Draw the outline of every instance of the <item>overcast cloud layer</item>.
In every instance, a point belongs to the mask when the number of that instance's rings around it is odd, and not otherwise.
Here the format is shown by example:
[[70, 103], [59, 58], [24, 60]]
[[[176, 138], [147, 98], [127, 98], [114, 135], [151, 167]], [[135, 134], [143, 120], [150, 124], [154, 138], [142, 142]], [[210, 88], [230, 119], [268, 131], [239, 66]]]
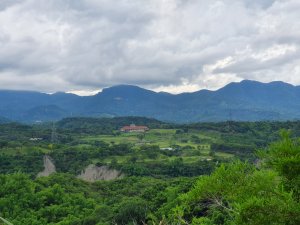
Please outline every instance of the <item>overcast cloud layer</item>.
[[280, 80], [294, 84], [300, 84], [300, 0], [222, 0], [218, 1], [200, 0], [43, 0], [0, 0], [0, 89], [11, 89], [34, 90], [46, 92], [65, 91], [81, 91], [76, 93], [85, 94], [109, 86], [120, 84], [132, 84], [159, 91], [167, 91], [175, 93], [186, 91], [193, 91], [204, 88], [216, 89], [230, 82], [250, 79], [265, 82]]

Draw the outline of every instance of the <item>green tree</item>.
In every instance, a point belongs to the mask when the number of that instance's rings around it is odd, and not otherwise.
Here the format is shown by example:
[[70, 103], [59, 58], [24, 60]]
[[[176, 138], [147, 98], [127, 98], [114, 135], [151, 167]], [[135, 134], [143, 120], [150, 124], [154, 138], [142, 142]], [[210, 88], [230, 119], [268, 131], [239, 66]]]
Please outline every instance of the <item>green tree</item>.
[[271, 145], [266, 152], [260, 154], [267, 168], [258, 169], [252, 164], [239, 161], [227, 164], [222, 164], [212, 175], [200, 177], [194, 188], [186, 194], [180, 196], [177, 207], [174, 207], [169, 214], [170, 223], [183, 224], [226, 224], [253, 225], [264, 224], [293, 225], [300, 224], [299, 184], [299, 141], [290, 139], [287, 133], [283, 133], [282, 140]]
[[281, 141], [273, 143], [266, 151], [260, 151], [259, 154], [262, 159], [267, 167], [275, 170], [281, 175], [284, 180], [284, 184], [288, 191], [292, 191], [294, 195], [299, 202], [300, 196], [300, 139], [291, 140], [290, 136], [290, 132], [282, 131], [281, 134], [282, 138]]
[[126, 201], [122, 202], [117, 209], [117, 213], [114, 219], [115, 223], [119, 225], [135, 224], [139, 224], [141, 225], [145, 223], [148, 209], [147, 208], [147, 202], [140, 198], [133, 198]]

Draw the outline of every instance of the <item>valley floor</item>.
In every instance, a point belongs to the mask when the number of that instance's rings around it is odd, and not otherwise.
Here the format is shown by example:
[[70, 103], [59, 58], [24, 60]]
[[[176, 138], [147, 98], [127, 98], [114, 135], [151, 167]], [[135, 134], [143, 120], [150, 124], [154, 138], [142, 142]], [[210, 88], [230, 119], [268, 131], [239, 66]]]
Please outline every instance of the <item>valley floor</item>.
[[[10, 221], [15, 225], [33, 224], [99, 224], [208, 224], [300, 224], [299, 185], [300, 146], [297, 137], [300, 133], [300, 122], [264, 122], [250, 123], [234, 122], [176, 125], [160, 123], [147, 124], [147, 118], [142, 125], [149, 125], [150, 131], [143, 133], [121, 133], [118, 128], [132, 120], [122, 118], [123, 124], [115, 124], [111, 121], [107, 122], [86, 119], [61, 121], [57, 123], [56, 135], [53, 135], [52, 125], [45, 124], [32, 126], [12, 123], [0, 125], [0, 216]], [[280, 137], [280, 129], [290, 129], [290, 135], [286, 132]]]

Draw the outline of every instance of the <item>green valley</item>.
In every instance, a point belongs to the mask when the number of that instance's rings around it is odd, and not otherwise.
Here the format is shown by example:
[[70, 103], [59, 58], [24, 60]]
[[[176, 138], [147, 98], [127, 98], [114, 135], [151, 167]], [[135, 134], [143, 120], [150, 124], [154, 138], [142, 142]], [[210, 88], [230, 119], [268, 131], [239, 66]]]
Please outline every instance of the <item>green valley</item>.
[[[122, 117], [120, 118], [68, 118], [55, 123], [46, 123], [31, 125], [8, 123], [0, 125], [0, 216], [16, 225], [27, 224], [125, 224], [272, 224], [264, 222], [264, 216], [270, 221], [271, 217], [277, 218], [279, 224], [297, 224], [299, 220], [299, 164], [300, 151], [298, 139], [300, 132], [300, 122], [233, 122], [182, 124], [171, 124], [141, 117]], [[149, 127], [149, 132], [121, 132], [120, 128], [132, 123]], [[251, 210], [258, 210], [257, 218]]]

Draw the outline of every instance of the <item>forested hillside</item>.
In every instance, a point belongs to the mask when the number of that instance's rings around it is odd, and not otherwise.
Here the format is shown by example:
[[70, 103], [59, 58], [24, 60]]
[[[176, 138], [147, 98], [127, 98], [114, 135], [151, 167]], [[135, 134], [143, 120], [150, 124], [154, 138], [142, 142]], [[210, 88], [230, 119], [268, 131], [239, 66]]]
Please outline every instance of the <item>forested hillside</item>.
[[[150, 176], [156, 177], [161, 176], [175, 177], [180, 176], [195, 176], [211, 172], [216, 163], [231, 161], [236, 158], [244, 160], [256, 161], [255, 150], [264, 148], [270, 143], [279, 139], [279, 133], [281, 129], [290, 130], [292, 137], [298, 137], [300, 133], [300, 122], [238, 122], [202, 123], [183, 125], [164, 123], [156, 120], [139, 117], [123, 117], [107, 119], [81, 118], [69, 118], [55, 123], [32, 125], [26, 125], [15, 123], [0, 124], [0, 146], [1, 150], [0, 167], [1, 173], [24, 172], [34, 176], [43, 169], [43, 156], [48, 155], [53, 159], [58, 172], [67, 172], [76, 175], [90, 164], [96, 164], [100, 166], [107, 166], [120, 170], [129, 175]], [[151, 131], [144, 133], [122, 133], [119, 129], [123, 126], [133, 123], [148, 126]]]
[[0, 117], [0, 124], [7, 123], [11, 122], [7, 119], [8, 118], [3, 117]]
[[250, 164], [237, 161], [226, 165], [224, 164], [217, 168], [212, 175], [199, 178], [189, 192], [180, 196], [176, 205], [170, 212], [166, 223], [177, 224], [296, 224], [300, 224], [300, 211], [299, 192], [300, 184], [299, 180], [300, 176], [300, 148], [298, 140], [293, 141], [289, 138], [287, 133], [283, 133], [282, 140], [271, 145], [267, 150], [259, 153], [260, 159], [264, 161], [258, 167]]
[[106, 88], [94, 96], [87, 96], [83, 97], [72, 94], [64, 93], [46, 94], [42, 93], [25, 91], [0, 91], [0, 116], [7, 117], [8, 119], [23, 122], [34, 122], [59, 120], [71, 116], [105, 117], [134, 116], [144, 116], [165, 121], [185, 123], [204, 121], [212, 122], [232, 120], [241, 121], [282, 120], [291, 120], [300, 118], [300, 104], [298, 99], [300, 98], [300, 87], [281, 82], [262, 83], [254, 81], [245, 80], [239, 83], [231, 83], [220, 89], [215, 91], [203, 90], [191, 93], [184, 93], [175, 95], [162, 92], [156, 92], [144, 89], [136, 86], [126, 85], [122, 85]]
[[[53, 124], [26, 125], [15, 123], [0, 124], [0, 216], [16, 225], [31, 224], [99, 224], [154, 224], [285, 224], [299, 224], [300, 207], [299, 202], [300, 147], [299, 143], [300, 122], [242, 122], [200, 123], [184, 125], [164, 123], [156, 120], [139, 117], [124, 117], [111, 119], [81, 118], [68, 118]], [[130, 123], [149, 126], [150, 130], [144, 133], [123, 133], [118, 129]], [[45, 157], [49, 160], [51, 165], [45, 165]]]
[[291, 139], [287, 133], [283, 133], [281, 140], [271, 144], [267, 149], [258, 152], [261, 162], [256, 166], [248, 162], [243, 162], [236, 160], [230, 163], [217, 165], [215, 170], [211, 175], [189, 178], [182, 177], [178, 178], [161, 179], [150, 177], [140, 177], [130, 176], [119, 180], [109, 181], [100, 181], [93, 183], [84, 182], [70, 175], [60, 173], [32, 180], [29, 176], [23, 173], [4, 174], [0, 175], [0, 215], [16, 225], [33, 224], [87, 224], [91, 225], [116, 224], [163, 224], [167, 225], [176, 224], [243, 224], [251, 225], [262, 224], [269, 224], [296, 225], [300, 223], [300, 208], [299, 201], [300, 147], [298, 139]]

